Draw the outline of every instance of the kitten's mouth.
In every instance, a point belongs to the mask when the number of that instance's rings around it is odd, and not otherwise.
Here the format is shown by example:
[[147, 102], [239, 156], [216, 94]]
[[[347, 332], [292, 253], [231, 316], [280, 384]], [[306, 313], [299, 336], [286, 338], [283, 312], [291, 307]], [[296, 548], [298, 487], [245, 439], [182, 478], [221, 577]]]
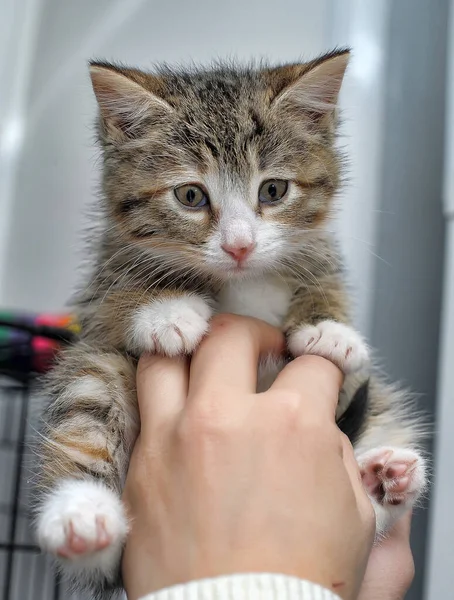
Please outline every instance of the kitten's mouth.
[[236, 261], [232, 260], [228, 261], [217, 262], [213, 264], [208, 261], [205, 267], [212, 275], [219, 277], [225, 280], [247, 277], [262, 272], [263, 268], [259, 261], [248, 258], [247, 259]]
[[246, 262], [247, 261], [238, 261], [233, 267], [234, 270], [237, 271], [242, 271], [248, 268]]
[[235, 272], [243, 272], [247, 270], [250, 266], [250, 262], [247, 257], [241, 259], [233, 260], [230, 264], [229, 270], [231, 270]]
[[251, 273], [251, 265], [247, 262], [249, 261], [242, 261], [232, 265], [228, 270], [228, 274], [231, 276], [236, 277], [241, 277]]

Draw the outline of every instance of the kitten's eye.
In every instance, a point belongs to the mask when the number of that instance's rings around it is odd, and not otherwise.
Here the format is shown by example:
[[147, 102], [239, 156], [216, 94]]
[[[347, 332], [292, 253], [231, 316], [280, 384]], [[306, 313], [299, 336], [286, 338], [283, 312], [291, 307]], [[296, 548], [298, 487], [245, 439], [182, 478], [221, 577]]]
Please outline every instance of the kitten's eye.
[[206, 194], [199, 186], [190, 184], [189, 185], [185, 185], [175, 188], [174, 193], [178, 200], [184, 205], [191, 208], [199, 208], [204, 206], [209, 203], [208, 198]]
[[260, 202], [265, 203], [273, 203], [278, 201], [282, 199], [285, 195], [287, 191], [288, 187], [288, 182], [285, 180], [271, 179], [264, 182], [260, 188], [259, 193], [259, 198]]

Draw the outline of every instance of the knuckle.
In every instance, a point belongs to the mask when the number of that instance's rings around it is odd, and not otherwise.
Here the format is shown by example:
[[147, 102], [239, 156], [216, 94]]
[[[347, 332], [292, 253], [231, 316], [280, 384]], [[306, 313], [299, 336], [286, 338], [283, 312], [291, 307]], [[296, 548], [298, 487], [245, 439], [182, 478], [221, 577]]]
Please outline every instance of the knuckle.
[[272, 429], [277, 435], [281, 435], [283, 431], [287, 433], [291, 433], [300, 436], [302, 431], [304, 420], [304, 415], [301, 410], [301, 397], [298, 392], [286, 391], [287, 392], [266, 396], [269, 401], [263, 404], [263, 421], [270, 425], [272, 424]]
[[318, 411], [305, 411], [302, 403], [303, 395], [297, 391], [289, 390], [275, 394], [269, 393], [267, 407], [270, 417], [288, 428], [298, 430], [299, 434], [310, 440], [317, 446], [330, 447], [337, 452], [341, 452], [342, 448], [342, 441], [339, 430], [334, 421], [330, 421], [325, 417], [319, 416]]
[[293, 423], [297, 422], [301, 415], [301, 396], [298, 392], [288, 391], [279, 398], [277, 402], [273, 402], [273, 406], [274, 410], [278, 412], [282, 418], [288, 420]]
[[237, 315], [232, 314], [228, 313], [221, 313], [223, 314], [218, 314], [214, 316], [211, 322], [211, 331], [217, 331], [237, 326], [243, 319], [243, 318]]
[[181, 441], [187, 444], [203, 438], [219, 437], [226, 434], [228, 429], [225, 408], [228, 404], [219, 401], [218, 397], [216, 398], [205, 398], [203, 402], [198, 402], [188, 408], [183, 414], [178, 429], [178, 435]]
[[313, 419], [305, 421], [303, 426], [305, 439], [310, 440], [314, 447], [318, 447], [336, 454], [342, 454], [342, 441], [337, 427], [335, 424], [328, 421], [316, 418], [311, 418]]

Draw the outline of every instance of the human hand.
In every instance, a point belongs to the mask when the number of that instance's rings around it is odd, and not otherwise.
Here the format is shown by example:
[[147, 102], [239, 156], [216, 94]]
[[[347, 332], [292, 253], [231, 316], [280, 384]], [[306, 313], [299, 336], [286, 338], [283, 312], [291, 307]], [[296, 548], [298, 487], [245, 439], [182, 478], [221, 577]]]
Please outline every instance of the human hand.
[[259, 355], [280, 354], [284, 348], [284, 339], [279, 331], [257, 320], [223, 315], [213, 319], [210, 335], [204, 339], [190, 362], [184, 359], [146, 356], [139, 361], [137, 380], [142, 429], [131, 460], [124, 496], [133, 523], [123, 561], [124, 584], [130, 600], [171, 585], [214, 576], [250, 572], [271, 572], [298, 576], [333, 590], [345, 600], [356, 598], [363, 577], [375, 531], [375, 520], [372, 507], [363, 489], [351, 446], [335, 425], [335, 411], [343, 375], [333, 364], [319, 357], [308, 356], [295, 359], [280, 374], [270, 390], [262, 394], [255, 393]]
[[375, 545], [372, 549], [358, 600], [402, 600], [411, 585], [414, 575], [414, 563], [410, 545], [411, 511], [399, 520], [388, 533], [386, 538]]

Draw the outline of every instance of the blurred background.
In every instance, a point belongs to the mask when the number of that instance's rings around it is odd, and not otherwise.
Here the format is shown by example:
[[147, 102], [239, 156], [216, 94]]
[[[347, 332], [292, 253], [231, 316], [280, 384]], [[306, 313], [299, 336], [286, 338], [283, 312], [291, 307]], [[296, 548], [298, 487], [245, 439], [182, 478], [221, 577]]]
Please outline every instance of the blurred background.
[[[376, 350], [388, 375], [417, 391], [420, 405], [434, 423], [434, 435], [426, 450], [435, 458], [431, 493], [415, 515], [412, 540], [417, 573], [408, 600], [454, 597], [454, 381], [454, 239], [449, 220], [454, 214], [454, 157], [450, 143], [454, 136], [454, 115], [450, 112], [454, 67], [454, 19], [448, 0], [185, 0], [0, 0], [0, 310], [61, 313], [77, 281], [86, 211], [96, 193], [99, 174], [98, 152], [93, 145], [95, 104], [88, 77], [88, 58], [112, 59], [147, 68], [155, 62], [209, 61], [220, 57], [266, 57], [273, 62], [310, 58], [337, 45], [353, 47], [353, 58], [340, 99], [344, 112], [341, 143], [350, 155], [350, 183], [341, 196], [338, 225], [354, 291], [357, 324]], [[27, 451], [21, 454], [28, 429], [33, 430], [34, 411], [28, 411], [24, 387], [6, 384], [0, 411], [0, 481], [0, 597], [4, 600], [70, 598], [48, 572], [45, 561], [36, 555], [28, 532], [27, 483], [14, 480], [19, 465], [26, 469]]]

